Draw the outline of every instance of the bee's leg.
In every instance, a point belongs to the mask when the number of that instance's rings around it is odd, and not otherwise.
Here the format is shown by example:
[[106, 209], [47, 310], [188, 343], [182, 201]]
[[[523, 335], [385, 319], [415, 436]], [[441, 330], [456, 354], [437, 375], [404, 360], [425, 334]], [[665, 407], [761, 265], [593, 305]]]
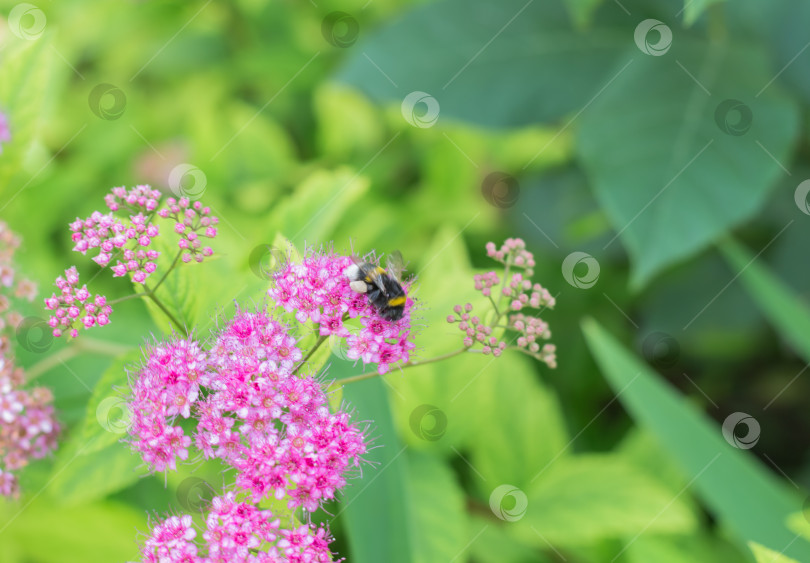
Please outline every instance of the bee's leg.
[[356, 293], [364, 294], [368, 291], [368, 286], [365, 281], [357, 280], [358, 281], [353, 281], [349, 284], [351, 289]]

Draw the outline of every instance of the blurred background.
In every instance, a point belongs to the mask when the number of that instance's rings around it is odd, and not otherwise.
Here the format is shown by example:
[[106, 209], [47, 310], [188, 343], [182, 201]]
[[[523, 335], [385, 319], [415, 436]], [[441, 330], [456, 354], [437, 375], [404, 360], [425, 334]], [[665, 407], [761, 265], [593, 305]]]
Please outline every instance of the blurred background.
[[[114, 186], [147, 183], [168, 193], [172, 183], [200, 196], [220, 219], [215, 261], [194, 266], [191, 278], [172, 288], [188, 323], [209, 331], [214, 316], [238, 303], [261, 303], [267, 283], [259, 263], [280, 234], [297, 246], [384, 254], [400, 248], [417, 280], [419, 357], [426, 358], [458, 348], [461, 338], [444, 320], [455, 304], [473, 299], [473, 274], [494, 267], [483, 249], [486, 242], [521, 236], [538, 259], [534, 278], [556, 297], [557, 307], [542, 312], [557, 346], [557, 370], [512, 353], [496, 360], [471, 355], [346, 386], [343, 396], [371, 426], [376, 446], [362, 475], [315, 519], [330, 523], [339, 555], [351, 561], [591, 562], [810, 561], [809, 522], [803, 513], [810, 479], [807, 364], [810, 360], [807, 242], [810, 230], [807, 103], [810, 99], [810, 6], [803, 2], [588, 0], [314, 0], [2, 2], [0, 6], [0, 110], [8, 116], [11, 139], [0, 152], [0, 217], [23, 237], [19, 267], [49, 296], [53, 279], [74, 263], [88, 280], [99, 271], [89, 258], [73, 253], [67, 223], [103, 207], [103, 196]], [[87, 437], [107, 430], [96, 409], [144, 340], [163, 331], [138, 300], [119, 304], [109, 326], [91, 335], [103, 343], [75, 354], [32, 323], [12, 340], [18, 361], [52, 389], [65, 433], [56, 456], [33, 464], [21, 474], [23, 497], [0, 503], [0, 561], [133, 561], [149, 516], [194, 511], [228, 480], [207, 464], [150, 478], [114, 432], [94, 451], [83, 450]], [[128, 294], [132, 288], [105, 272], [91, 282], [110, 299]], [[335, 349], [327, 373], [338, 378], [362, 372]], [[46, 317], [37, 300], [25, 315]]]

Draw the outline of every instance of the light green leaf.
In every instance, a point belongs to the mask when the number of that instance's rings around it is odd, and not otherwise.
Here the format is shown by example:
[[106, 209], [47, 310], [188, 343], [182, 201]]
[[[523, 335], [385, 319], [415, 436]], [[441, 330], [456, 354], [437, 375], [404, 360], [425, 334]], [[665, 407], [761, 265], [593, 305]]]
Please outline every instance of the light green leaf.
[[0, 519], [8, 524], [3, 530], [3, 550], [12, 549], [17, 558], [3, 560], [9, 563], [18, 563], [40, 561], [56, 561], [67, 563], [85, 563], [89, 561], [133, 561], [138, 559], [138, 551], [136, 543], [137, 531], [147, 531], [147, 514], [115, 502], [101, 502], [75, 507], [54, 507], [53, 500], [44, 496], [23, 507], [8, 502], [0, 508]]
[[[583, 322], [583, 331], [591, 351], [605, 376], [628, 411], [639, 424], [655, 434], [661, 443], [679, 463], [691, 483], [690, 488], [722, 524], [732, 532], [742, 547], [750, 540], [776, 545], [789, 545], [796, 536], [783, 524], [788, 516], [801, 508], [800, 500], [795, 496], [753, 456], [728, 444], [724, 439], [718, 425], [710, 421], [660, 379], [648, 366], [626, 350], [603, 328], [593, 320]], [[810, 545], [794, 541], [788, 549], [789, 555], [810, 561]]]
[[[775, 74], [762, 51], [744, 44], [707, 43], [685, 37], [674, 40], [666, 55], [635, 57], [579, 119], [576, 148], [597, 195], [633, 260], [632, 284], [641, 286], [662, 269], [705, 248], [722, 233], [751, 216], [763, 204], [772, 185], [784, 173], [777, 161], [788, 159], [797, 138], [798, 106], [775, 85], [754, 96]], [[733, 189], [735, 205], [723, 204]], [[623, 132], [617, 142], [617, 131]]]
[[800, 563], [796, 560], [786, 556], [783, 553], [775, 551], [753, 541], [748, 543], [756, 559], [757, 563]]
[[566, 6], [577, 29], [587, 29], [592, 20], [595, 11], [601, 4], [603, 0], [566, 0]]
[[452, 560], [463, 552], [468, 542], [467, 533], [467, 517], [464, 492], [458, 483], [451, 469], [442, 461], [425, 453], [410, 451], [407, 454], [408, 486], [412, 501], [413, 561], [423, 563], [445, 563]]
[[690, 26], [708, 9], [713, 5], [724, 1], [726, 0], [684, 0], [684, 22], [686, 26]]
[[[0, 54], [0, 111], [8, 117], [11, 140], [2, 144], [0, 155], [0, 194], [11, 188], [19, 190], [29, 181], [15, 183], [11, 181], [22, 167], [24, 158], [34, 139], [43, 110], [43, 102], [50, 71], [50, 52], [47, 46], [49, 40], [46, 35], [34, 41], [22, 41], [10, 43]], [[11, 36], [7, 29], [4, 34]]]
[[[541, 473], [526, 493], [529, 498], [525, 516], [514, 522], [515, 533], [524, 541], [533, 542], [539, 546], [546, 546], [544, 539], [554, 545], [583, 544], [606, 538], [637, 535], [646, 532], [688, 532], [695, 527], [696, 522], [684, 504], [644, 473], [615, 455], [584, 455], [557, 460]], [[505, 514], [510, 507], [503, 505]]]
[[483, 563], [526, 563], [530, 562], [537, 563], [548, 563], [552, 560], [538, 552], [535, 546], [519, 541], [507, 534], [505, 527], [510, 523], [500, 525], [487, 518], [479, 516], [473, 516], [470, 520], [470, 525], [468, 535], [471, 541], [469, 548], [474, 561], [479, 561]]
[[797, 295], [772, 273], [763, 262], [730, 238], [721, 244], [720, 248], [734, 270], [740, 273], [740, 278], [752, 299], [771, 322], [782, 337], [789, 342], [796, 351], [806, 362], [810, 362], [810, 311], [805, 303], [799, 299]]
[[119, 441], [126, 433], [128, 425], [129, 412], [124, 400], [128, 390], [129, 381], [128, 370], [135, 368], [142, 356], [141, 351], [136, 349], [126, 353], [112, 362], [94, 388], [87, 405], [86, 414], [81, 432], [83, 442], [87, 444], [83, 451], [86, 454], [98, 451]]

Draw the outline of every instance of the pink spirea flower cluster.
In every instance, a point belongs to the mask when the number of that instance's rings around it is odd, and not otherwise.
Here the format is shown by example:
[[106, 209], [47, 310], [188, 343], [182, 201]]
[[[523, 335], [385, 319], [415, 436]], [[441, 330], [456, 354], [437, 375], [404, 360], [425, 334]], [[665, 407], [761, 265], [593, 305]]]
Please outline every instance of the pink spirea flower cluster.
[[[0, 496], [15, 497], [19, 495], [19, 486], [17, 478], [13, 472], [26, 466], [31, 459], [39, 459], [44, 457], [55, 448], [59, 427], [55, 417], [52, 402], [53, 398], [50, 390], [44, 387], [37, 387], [29, 390], [23, 388], [25, 378], [22, 370], [14, 367], [13, 359], [4, 352], [0, 356]], [[8, 344], [4, 342], [0, 348], [6, 349]]]
[[5, 222], [0, 221], [0, 332], [7, 328], [15, 329], [23, 319], [14, 302], [18, 298], [29, 302], [33, 301], [37, 293], [37, 287], [35, 283], [21, 276], [14, 262], [16, 253], [21, 243], [20, 238], [11, 230]]
[[157, 523], [141, 549], [143, 561], [147, 563], [171, 563], [175, 562], [202, 563], [258, 562], [275, 563], [279, 562], [311, 563], [332, 561], [329, 544], [333, 540], [325, 528], [306, 524], [293, 529], [279, 529], [280, 519], [274, 517], [270, 510], [262, 510], [251, 504], [237, 501], [233, 491], [213, 499], [210, 510], [206, 518], [206, 528], [202, 535], [204, 543], [201, 547], [196, 543], [197, 533], [190, 515], [173, 516]]
[[[164, 198], [160, 192], [145, 185], [139, 185], [133, 188], [115, 187], [104, 199], [109, 212], [96, 211], [84, 219], [78, 218], [70, 224], [74, 246], [73, 250], [83, 254], [94, 253], [92, 260], [104, 268], [109, 267], [114, 277], [128, 277], [135, 283], [146, 284], [147, 280], [157, 269], [157, 260], [162, 253], [155, 248], [155, 239], [163, 234], [156, 220], [161, 219], [174, 223], [168, 227], [178, 239], [176, 258], [185, 262], [200, 261], [214, 253], [210, 246], [203, 246], [201, 239], [213, 239], [217, 234], [216, 226], [218, 219], [210, 214], [210, 208], [204, 206], [198, 201], [193, 204], [187, 199]], [[110, 311], [109, 306], [100, 315], [89, 311], [77, 294], [84, 295], [87, 288], [77, 290], [67, 276], [56, 280], [59, 293], [46, 300], [46, 307], [55, 312], [49, 321], [56, 337], [66, 333], [76, 338], [79, 329], [108, 324]], [[96, 309], [105, 308], [94, 301], [89, 306]], [[75, 266], [68, 271], [75, 272]]]
[[2, 112], [0, 112], [0, 155], [2, 152], [2, 143], [11, 141], [11, 133], [9, 124], [7, 116]]
[[66, 331], [73, 337], [77, 337], [79, 328], [90, 328], [97, 325], [102, 326], [108, 324], [112, 308], [106, 304], [106, 298], [100, 295], [92, 296], [85, 285], [78, 287], [79, 275], [75, 266], [65, 271], [65, 275], [57, 278], [55, 284], [60, 292], [45, 299], [45, 305], [47, 310], [53, 311], [53, 315], [49, 318], [48, 324], [52, 327], [54, 336], [60, 337]]
[[[505, 266], [503, 279], [494, 271], [474, 275], [474, 288], [490, 300], [494, 308], [487, 321], [483, 320], [486, 314], [474, 315], [472, 303], [454, 306], [454, 314], [447, 317], [448, 323], [455, 323], [464, 334], [463, 344], [468, 349], [480, 344], [482, 353], [498, 356], [510, 345], [547, 364], [551, 368], [556, 367], [555, 346], [549, 343], [542, 345], [537, 340], [548, 340], [551, 336], [548, 324], [538, 317], [521, 313], [508, 315], [507, 311], [517, 312], [528, 308], [541, 309], [554, 307], [555, 299], [544, 287], [531, 281], [535, 262], [533, 254], [527, 250], [525, 242], [518, 238], [509, 238], [499, 249], [492, 241], [486, 244], [487, 255]], [[494, 332], [502, 333], [501, 339], [495, 336]], [[523, 272], [513, 272], [514, 268], [520, 268]], [[499, 324], [502, 318], [506, 324]]]
[[[321, 336], [333, 336], [346, 339], [347, 349], [346, 356], [353, 360], [361, 359], [364, 364], [377, 364], [379, 374], [387, 373], [393, 364], [407, 362], [414, 347], [411, 337], [411, 312], [414, 302], [407, 297], [402, 318], [393, 322], [381, 317], [369, 301], [367, 295], [354, 292], [350, 287], [348, 278], [342, 272], [353, 263], [351, 258], [330, 253], [311, 253], [299, 263], [288, 263], [274, 275], [274, 284], [267, 292], [272, 301], [289, 312], [295, 312], [296, 319], [300, 322], [311, 321], [317, 325]], [[360, 327], [350, 327], [346, 322], [353, 318], [360, 318]], [[407, 293], [407, 283], [404, 287]]]

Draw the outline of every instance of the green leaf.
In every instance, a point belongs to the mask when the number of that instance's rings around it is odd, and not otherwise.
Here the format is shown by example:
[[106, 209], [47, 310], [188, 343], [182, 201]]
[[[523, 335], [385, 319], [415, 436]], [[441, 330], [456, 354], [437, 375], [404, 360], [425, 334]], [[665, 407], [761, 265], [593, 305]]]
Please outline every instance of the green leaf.
[[806, 362], [810, 362], [810, 311], [807, 306], [795, 293], [773, 274], [761, 260], [751, 254], [743, 247], [730, 238], [721, 243], [720, 248], [733, 270], [737, 271], [750, 296], [774, 326], [779, 333], [796, 351]]
[[700, 532], [696, 534], [682, 535], [642, 535], [630, 544], [626, 551], [628, 563], [692, 563], [696, 561], [703, 561], [715, 563], [738, 563], [747, 559], [747, 554], [739, 551], [725, 541]]
[[[771, 545], [789, 545], [796, 536], [783, 525], [788, 516], [801, 508], [800, 501], [753, 456], [728, 444], [716, 423], [711, 422], [661, 380], [648, 366], [626, 350], [603, 328], [593, 320], [585, 320], [583, 330], [588, 344], [601, 370], [628, 411], [640, 425], [651, 431], [677, 460], [689, 479], [690, 487], [720, 522], [734, 533], [742, 548], [749, 539]], [[794, 557], [810, 561], [810, 546], [794, 541], [787, 550]]]
[[601, 4], [603, 0], [566, 0], [566, 6], [577, 29], [584, 29], [588, 27], [594, 17], [594, 13]]
[[334, 171], [316, 170], [297, 187], [292, 194], [280, 202], [269, 220], [269, 224], [279, 232], [289, 236], [291, 241], [296, 243], [301, 247], [308, 245], [319, 247], [325, 243], [341, 219], [353, 203], [368, 190], [370, 183], [367, 178], [347, 167], [340, 167]]
[[783, 553], [775, 551], [753, 541], [748, 543], [756, 559], [757, 563], [800, 563], [796, 560], [786, 556]]
[[52, 473], [52, 495], [59, 504], [68, 505], [86, 504], [128, 487], [147, 474], [143, 461], [137, 453], [131, 451], [128, 444], [115, 443], [94, 451], [90, 451], [93, 444], [74, 437], [60, 448]]
[[[33, 41], [21, 41], [9, 44], [0, 56], [0, 111], [8, 117], [11, 140], [2, 144], [0, 155], [0, 194], [11, 188], [18, 190], [23, 188], [29, 180], [15, 184], [11, 181], [20, 170], [25, 156], [35, 137], [40, 117], [43, 113], [43, 103], [50, 70], [50, 52], [46, 47], [48, 40], [45, 36]], [[7, 29], [3, 32], [11, 38]]]
[[[605, 12], [607, 24], [580, 34], [573, 30], [566, 6], [560, 1], [527, 2], [523, 0], [492, 2], [485, 0], [445, 0], [420, 6], [372, 35], [337, 76], [338, 80], [357, 86], [376, 100], [393, 100], [399, 105], [409, 92], [422, 91], [436, 98], [440, 108], [439, 119], [454, 117], [491, 127], [505, 127], [554, 120], [582, 108], [611, 75], [620, 55], [627, 49], [627, 35], [617, 32], [608, 24], [621, 21], [625, 14], [613, 6]], [[560, 76], [565, 76], [565, 87], [560, 86]], [[418, 117], [420, 108], [411, 108]]]
[[[408, 493], [408, 468], [405, 455], [406, 446], [402, 445], [393, 426], [387, 390], [381, 378], [373, 378], [348, 385], [344, 389], [345, 398], [355, 412], [354, 419], [374, 421], [372, 436], [381, 446], [368, 452], [364, 457], [375, 464], [363, 467], [362, 477], [351, 480], [341, 497], [337, 514], [342, 516], [351, 553], [350, 560], [359, 563], [386, 561], [394, 563], [413, 561], [411, 506], [411, 499]], [[335, 362], [331, 375], [339, 379], [354, 373], [349, 362]]]
[[424, 563], [446, 563], [461, 554], [467, 545], [467, 517], [464, 492], [456, 480], [451, 468], [438, 458], [420, 452], [408, 451], [407, 456], [408, 483], [409, 493], [412, 501], [413, 561]]
[[684, 0], [684, 22], [686, 26], [690, 26], [708, 9], [713, 5], [724, 1], [726, 0]]
[[127, 431], [129, 420], [129, 412], [123, 398], [128, 391], [129, 380], [128, 369], [132, 369], [141, 359], [142, 352], [136, 349], [126, 353], [113, 361], [98, 381], [88, 402], [85, 418], [81, 432], [83, 441], [89, 445], [82, 451], [86, 454], [98, 451], [120, 440]]
[[85, 563], [89, 561], [133, 561], [138, 559], [136, 540], [138, 530], [147, 531], [147, 515], [116, 502], [100, 502], [78, 507], [54, 507], [52, 500], [43, 496], [22, 507], [16, 504], [7, 503], [0, 508], [0, 519], [7, 523], [3, 530], [3, 546], [0, 550], [14, 550], [15, 558], [3, 558], [8, 562], [57, 561], [67, 563]]
[[[763, 52], [749, 45], [705, 42], [684, 37], [674, 41], [665, 56], [636, 56], [582, 115], [578, 123], [577, 150], [596, 193], [633, 260], [632, 283], [638, 288], [662, 269], [705, 248], [722, 233], [751, 216], [761, 207], [773, 183], [784, 173], [778, 162], [787, 162], [796, 140], [799, 119], [797, 105], [774, 85], [756, 94], [774, 75]], [[734, 206], [722, 204], [733, 192]], [[721, 126], [739, 134], [724, 133]], [[621, 142], [616, 141], [621, 130]]]
[[517, 541], [507, 533], [505, 526], [498, 525], [491, 520], [480, 516], [473, 516], [470, 520], [470, 525], [468, 534], [471, 543], [469, 548], [474, 561], [485, 563], [526, 563], [530, 561], [536, 563], [550, 563], [550, 559], [539, 553], [535, 547], [525, 543]]
[[531, 489], [527, 490], [528, 502], [525, 516], [515, 523], [515, 533], [525, 541], [532, 541], [539, 546], [546, 546], [545, 540], [554, 545], [576, 545], [610, 537], [633, 536], [646, 532], [685, 532], [694, 529], [696, 522], [684, 504], [644, 473], [615, 455], [583, 455], [556, 461], [540, 474]]

